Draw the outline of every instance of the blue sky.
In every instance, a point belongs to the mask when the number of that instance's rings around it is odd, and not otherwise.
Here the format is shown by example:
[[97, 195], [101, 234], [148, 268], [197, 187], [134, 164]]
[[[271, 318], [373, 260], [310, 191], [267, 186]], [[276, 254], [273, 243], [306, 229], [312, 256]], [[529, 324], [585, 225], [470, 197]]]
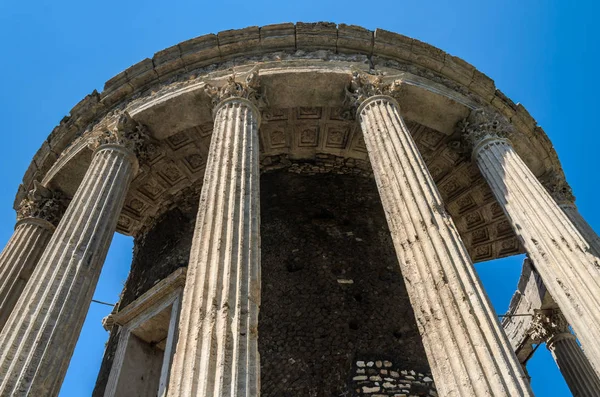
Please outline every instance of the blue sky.
[[[290, 21], [327, 21], [360, 25], [369, 29], [382, 28], [420, 39], [468, 61], [496, 81], [496, 85], [514, 101], [523, 103], [553, 141], [582, 213], [596, 230], [600, 230], [600, 217], [596, 210], [600, 162], [597, 150], [600, 139], [596, 123], [598, 86], [596, 56], [600, 35], [596, 26], [599, 6], [591, 1], [506, 0], [501, 2], [456, 0], [451, 2], [389, 0], [332, 2], [307, 0], [302, 2], [262, 1], [128, 1], [106, 0], [101, 2], [56, 0], [52, 1], [29, 1], [5, 0], [0, 2], [0, 75], [3, 79], [0, 94], [1, 133], [5, 150], [0, 158], [0, 175], [4, 187], [0, 192], [0, 247], [12, 234], [15, 216], [12, 206], [15, 191], [32, 157], [51, 130], [75, 104], [94, 89], [101, 90], [105, 81], [129, 66], [164, 48], [193, 37], [222, 30]], [[100, 326], [100, 319], [111, 310], [93, 303], [61, 395], [65, 397], [87, 396], [91, 393], [107, 335]], [[515, 288], [521, 266], [521, 257], [476, 266], [498, 312], [503, 314]], [[132, 245], [131, 239], [116, 235], [95, 295], [98, 300], [115, 302], [128, 272]], [[536, 396], [570, 396], [547, 350], [542, 347], [529, 364]]]

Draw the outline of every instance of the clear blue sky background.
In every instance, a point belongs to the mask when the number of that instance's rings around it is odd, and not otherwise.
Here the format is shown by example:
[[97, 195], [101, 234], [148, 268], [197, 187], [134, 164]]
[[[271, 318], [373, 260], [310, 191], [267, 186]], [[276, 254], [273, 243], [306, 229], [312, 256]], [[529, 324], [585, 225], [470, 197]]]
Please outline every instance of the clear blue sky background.
[[[273, 1], [132, 1], [2, 0], [0, 4], [0, 46], [1, 50], [0, 127], [4, 152], [0, 158], [0, 177], [3, 183], [0, 193], [0, 246], [11, 236], [15, 218], [12, 208], [14, 193], [32, 157], [50, 131], [75, 104], [94, 89], [101, 90], [105, 81], [129, 66], [164, 48], [193, 37], [222, 30], [290, 21], [327, 21], [360, 25], [369, 29], [382, 28], [420, 39], [466, 60], [495, 80], [498, 87], [516, 102], [523, 103], [553, 141], [576, 196], [580, 210], [596, 230], [600, 230], [600, 218], [597, 214], [598, 174], [599, 167], [597, 114], [599, 85], [597, 72], [598, 30], [598, 2], [522, 0], [488, 1], [474, 0], [435, 1], [395, 0], [334, 2], [307, 0], [299, 2]], [[99, 322], [111, 309], [93, 303], [61, 394], [62, 397], [90, 396], [107, 336]], [[522, 257], [476, 266], [497, 311], [503, 313], [516, 286]], [[132, 240], [121, 236], [115, 236], [95, 297], [104, 301], [115, 302], [127, 275], [131, 257]], [[570, 395], [547, 350], [541, 347], [529, 365], [535, 395], [557, 397]]]

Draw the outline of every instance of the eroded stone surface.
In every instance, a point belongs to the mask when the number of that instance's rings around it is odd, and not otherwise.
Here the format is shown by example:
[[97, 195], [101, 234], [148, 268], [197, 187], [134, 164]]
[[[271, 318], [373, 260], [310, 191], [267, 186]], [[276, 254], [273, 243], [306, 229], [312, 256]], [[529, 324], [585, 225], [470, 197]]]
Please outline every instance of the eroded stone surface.
[[442, 395], [459, 395], [480, 396], [499, 395], [532, 396], [532, 392], [519, 364], [496, 320], [494, 313], [455, 226], [443, 206], [442, 198], [400, 114], [397, 102], [388, 95], [375, 95], [361, 103], [358, 113], [390, 231], [425, 348], [439, 390]]
[[280, 171], [263, 175], [261, 184], [262, 228], [261, 232], [263, 288], [261, 312], [259, 323], [259, 351], [261, 355], [261, 395], [274, 397], [287, 396], [327, 396], [353, 393], [351, 378], [354, 361], [367, 357], [377, 361], [391, 360], [400, 368], [429, 372], [429, 368], [399, 269], [374, 180], [346, 175], [298, 175]]
[[354, 368], [351, 387], [356, 396], [389, 397], [416, 397], [420, 396], [437, 397], [438, 395], [431, 374], [417, 371], [400, 367], [391, 361], [387, 360], [381, 361], [368, 360], [366, 366], [365, 361], [357, 361]]
[[134, 175], [137, 164], [135, 156], [125, 148], [115, 145], [104, 145], [98, 149], [82, 184], [49, 242], [20, 299], [0, 334], [0, 395], [22, 396], [35, 395], [54, 396], [58, 394], [85, 318], [105, 258], [116, 227], [118, 215], [123, 205], [127, 188]]
[[225, 95], [215, 109], [215, 131], [209, 154], [207, 172], [200, 199], [181, 310], [177, 345], [170, 371], [168, 396], [252, 397], [260, 394], [260, 360], [258, 350], [258, 319], [261, 293], [259, 164], [258, 111], [250, 101], [236, 96], [237, 92]]

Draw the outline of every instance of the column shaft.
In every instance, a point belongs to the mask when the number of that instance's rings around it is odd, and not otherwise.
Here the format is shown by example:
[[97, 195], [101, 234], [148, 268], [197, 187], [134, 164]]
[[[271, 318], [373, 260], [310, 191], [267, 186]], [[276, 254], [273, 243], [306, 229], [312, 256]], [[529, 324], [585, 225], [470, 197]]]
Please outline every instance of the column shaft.
[[590, 246], [572, 223], [517, 154], [507, 140], [496, 138], [483, 139], [476, 147], [473, 155], [483, 175], [488, 182], [496, 198], [511, 222], [514, 229], [534, 263], [546, 287], [575, 331], [588, 357], [596, 369], [600, 369], [600, 263]]
[[600, 255], [600, 238], [598, 235], [591, 227], [579, 212], [575, 205], [571, 204], [559, 204], [560, 207], [581, 235], [584, 238], [594, 251], [595, 255]]
[[255, 397], [260, 395], [260, 367], [258, 349], [258, 314], [260, 301], [259, 168], [258, 111], [248, 100], [235, 97], [224, 101], [217, 107], [214, 127], [196, 224], [180, 318], [179, 337], [171, 371], [168, 396], [179, 397]]
[[91, 164], [59, 225], [47, 246], [22, 295], [0, 336], [0, 396], [56, 396], [59, 391], [94, 292], [103, 262], [107, 253], [130, 182], [138, 162], [132, 152], [119, 145], [103, 145], [95, 152]]
[[14, 232], [0, 256], [0, 331], [2, 329], [22, 293], [24, 288], [50, 239], [55, 228], [50, 222], [36, 218], [27, 218], [18, 222]]
[[360, 122], [403, 275], [438, 390], [441, 396], [528, 396], [532, 395], [524, 374], [498, 322], [475, 271], [464, 245], [450, 216], [446, 213], [442, 199], [398, 110], [398, 106], [391, 97], [375, 96], [366, 100], [359, 109]]
[[569, 333], [558, 335], [547, 343], [547, 347], [551, 352], [563, 376], [571, 391], [575, 397], [595, 397], [600, 396], [600, 380], [578, 344], [574, 335]]

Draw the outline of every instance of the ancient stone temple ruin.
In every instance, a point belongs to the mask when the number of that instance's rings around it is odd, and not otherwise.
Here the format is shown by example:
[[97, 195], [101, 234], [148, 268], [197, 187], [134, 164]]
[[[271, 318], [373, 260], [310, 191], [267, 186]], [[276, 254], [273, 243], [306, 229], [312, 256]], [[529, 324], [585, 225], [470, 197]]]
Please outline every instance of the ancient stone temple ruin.
[[[328, 23], [300, 23], [253, 27], [197, 37], [166, 49], [120, 73], [77, 104], [41, 145], [16, 195], [16, 229], [0, 258], [0, 396], [57, 396], [63, 380], [114, 232], [135, 237], [133, 261], [120, 300], [103, 324], [110, 334], [93, 396], [243, 397], [422, 396], [532, 396], [525, 364], [537, 345], [547, 343], [575, 396], [600, 396], [600, 289], [600, 239], [578, 213], [551, 142], [529, 113], [495, 88], [493, 81], [464, 61], [420, 41], [390, 32]], [[509, 314], [501, 325], [475, 272], [473, 263], [523, 253], [529, 254]]]

